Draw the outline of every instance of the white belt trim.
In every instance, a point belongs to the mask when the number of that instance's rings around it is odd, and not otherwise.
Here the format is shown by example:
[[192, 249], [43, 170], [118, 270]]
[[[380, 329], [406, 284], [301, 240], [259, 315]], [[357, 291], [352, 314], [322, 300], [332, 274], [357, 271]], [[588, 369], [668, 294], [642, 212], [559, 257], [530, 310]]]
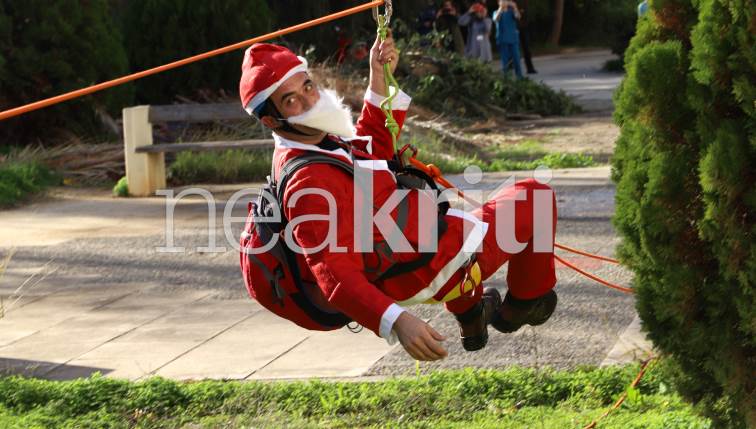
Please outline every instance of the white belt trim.
[[387, 171], [391, 172], [391, 171], [386, 160], [355, 160], [354, 163], [360, 167], [366, 169], [377, 171]]
[[453, 257], [438, 273], [428, 286], [409, 298], [398, 303], [403, 306], [423, 303], [437, 294], [440, 290], [451, 278], [455, 273], [469, 263], [470, 260], [474, 255], [481, 244], [489, 227], [488, 223], [482, 221], [470, 213], [455, 209], [449, 209], [447, 215], [461, 218], [475, 224], [465, 240], [458, 254]]
[[376, 171], [384, 171], [388, 172], [391, 176], [392, 180], [396, 183], [397, 179], [393, 171], [389, 167], [387, 161], [383, 160], [354, 160], [354, 165], [367, 170]]

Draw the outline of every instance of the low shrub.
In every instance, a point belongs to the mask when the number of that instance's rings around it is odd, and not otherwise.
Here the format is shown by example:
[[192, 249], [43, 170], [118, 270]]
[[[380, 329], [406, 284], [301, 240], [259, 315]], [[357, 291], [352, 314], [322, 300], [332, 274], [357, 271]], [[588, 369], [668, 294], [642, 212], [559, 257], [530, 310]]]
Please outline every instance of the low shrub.
[[127, 197], [129, 194], [128, 186], [128, 182], [126, 177], [122, 177], [114, 186], [112, 192], [113, 192], [113, 196], [118, 197]]
[[411, 93], [415, 101], [435, 111], [457, 116], [461, 118], [476, 118], [487, 117], [509, 113], [534, 113], [544, 115], [567, 115], [579, 112], [579, 107], [562, 91], [556, 91], [544, 84], [528, 79], [516, 79], [502, 73], [493, 66], [476, 60], [469, 59], [432, 46], [441, 46], [443, 35], [433, 33], [422, 37], [417, 35], [411, 36], [397, 42], [403, 52], [404, 56], [397, 73], [402, 86], [406, 92]]
[[40, 192], [49, 186], [55, 185], [60, 183], [60, 177], [42, 164], [35, 161], [28, 161], [18, 162], [8, 161], [0, 164], [0, 207], [6, 207], [11, 206], [24, 199], [36, 193]]

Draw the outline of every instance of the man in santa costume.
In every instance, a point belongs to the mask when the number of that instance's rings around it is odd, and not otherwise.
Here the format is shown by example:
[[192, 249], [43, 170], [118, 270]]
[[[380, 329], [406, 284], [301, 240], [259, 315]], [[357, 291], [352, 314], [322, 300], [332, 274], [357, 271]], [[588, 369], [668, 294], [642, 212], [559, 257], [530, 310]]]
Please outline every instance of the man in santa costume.
[[[549, 187], [529, 179], [500, 190], [491, 200], [472, 212], [450, 209], [438, 218], [445, 228], [433, 234], [438, 225], [423, 214], [423, 193], [415, 189], [397, 199], [397, 176], [390, 166], [396, 163], [392, 140], [379, 105], [394, 88], [385, 87], [384, 64], [395, 70], [399, 57], [391, 36], [384, 41], [376, 40], [370, 55], [370, 77], [361, 114], [355, 126], [349, 109], [333, 91], [322, 88], [308, 73], [306, 61], [282, 46], [258, 43], [245, 51], [239, 93], [245, 109], [272, 130], [276, 148], [273, 156], [273, 181], [280, 175], [282, 166], [301, 155], [316, 153], [351, 163], [371, 175], [372, 195], [367, 198], [370, 214], [388, 216], [396, 223], [401, 218], [404, 248], [390, 252], [366, 251], [356, 244], [358, 231], [374, 230], [371, 238], [376, 247], [385, 246], [389, 227], [375, 229], [372, 219], [362, 219], [354, 208], [360, 202], [353, 175], [328, 163], [312, 163], [296, 171], [288, 180], [280, 204], [306, 264], [302, 272], [314, 280], [327, 304], [392, 343], [398, 340], [412, 357], [419, 360], [438, 360], [448, 355], [442, 343], [446, 339], [428, 324], [405, 309], [417, 303], [442, 303], [458, 319], [463, 347], [470, 351], [483, 348], [488, 340], [487, 324], [502, 332], [513, 332], [525, 325], [540, 325], [550, 317], [556, 305], [553, 239], [556, 220], [554, 197]], [[508, 261], [508, 292], [503, 301], [495, 288], [483, 289], [482, 282], [494, 273]], [[386, 275], [384, 260], [387, 254], [404, 265], [424, 258], [421, 265], [398, 275]], [[400, 90], [392, 102], [393, 115], [401, 128], [411, 99]], [[428, 236], [436, 238], [435, 252], [420, 253], [421, 242]], [[537, 249], [536, 230], [547, 225], [546, 249]], [[546, 208], [540, 217], [535, 202], [539, 192], [548, 194]], [[516, 251], [500, 244], [510, 230]], [[242, 270], [255, 269], [242, 255]], [[335, 222], [323, 221], [330, 216]]]

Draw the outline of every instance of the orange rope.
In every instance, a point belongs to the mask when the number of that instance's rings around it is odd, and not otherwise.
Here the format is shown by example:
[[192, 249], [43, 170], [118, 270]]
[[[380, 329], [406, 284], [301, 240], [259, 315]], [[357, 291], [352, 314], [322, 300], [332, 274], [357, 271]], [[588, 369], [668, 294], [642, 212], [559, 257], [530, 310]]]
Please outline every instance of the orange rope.
[[445, 179], [441, 173], [440, 169], [435, 164], [425, 164], [418, 160], [414, 156], [409, 158], [410, 163], [416, 168], [422, 171], [433, 179], [439, 184], [448, 189], [453, 189], [461, 197], [467, 200], [472, 204], [476, 206], [481, 206], [481, 203], [473, 199], [468, 197], [459, 189], [450, 182]]
[[170, 63], [84, 88], [8, 110], [0, 112], [0, 121], [26, 113], [87, 95], [132, 81], [219, 55], [250, 46], [254, 44], [299, 31], [383, 5], [385, 0], [375, 0], [368, 3], [306, 22], [221, 48]]
[[621, 264], [618, 260], [611, 258], [593, 254], [583, 251], [566, 246], [556, 243], [555, 242], [554, 246], [560, 249], [591, 258], [600, 260], [608, 262], [615, 264]]
[[554, 258], [561, 263], [586, 277], [587, 277], [605, 286], [630, 294], [635, 293], [632, 289], [613, 284], [596, 276], [586, 272], [567, 262], [555, 254]]
[[[610, 409], [605, 412], [605, 413], [595, 420], [588, 425], [583, 428], [586, 429], [593, 429], [597, 426], [598, 422], [607, 416], [613, 411], [620, 407], [627, 397], [628, 394], [626, 390]], [[640, 370], [638, 374], [631, 384], [629, 388], [634, 388], [638, 385], [650, 364], [654, 359], [653, 357], [645, 361], [642, 365]]]

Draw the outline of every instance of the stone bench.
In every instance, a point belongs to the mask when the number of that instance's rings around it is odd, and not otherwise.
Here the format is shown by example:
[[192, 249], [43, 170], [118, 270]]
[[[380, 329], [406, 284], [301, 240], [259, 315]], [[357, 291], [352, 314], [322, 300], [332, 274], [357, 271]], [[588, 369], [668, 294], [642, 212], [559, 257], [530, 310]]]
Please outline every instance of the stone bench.
[[153, 124], [172, 122], [197, 123], [225, 120], [249, 120], [250, 116], [244, 111], [238, 103], [222, 104], [195, 104], [152, 106], [139, 106], [123, 109], [124, 154], [126, 174], [130, 195], [139, 197], [152, 196], [159, 189], [166, 188], [165, 153], [174, 153], [184, 151], [204, 151], [238, 149], [265, 149], [273, 147], [273, 139], [265, 139], [183, 143], [153, 144]]

